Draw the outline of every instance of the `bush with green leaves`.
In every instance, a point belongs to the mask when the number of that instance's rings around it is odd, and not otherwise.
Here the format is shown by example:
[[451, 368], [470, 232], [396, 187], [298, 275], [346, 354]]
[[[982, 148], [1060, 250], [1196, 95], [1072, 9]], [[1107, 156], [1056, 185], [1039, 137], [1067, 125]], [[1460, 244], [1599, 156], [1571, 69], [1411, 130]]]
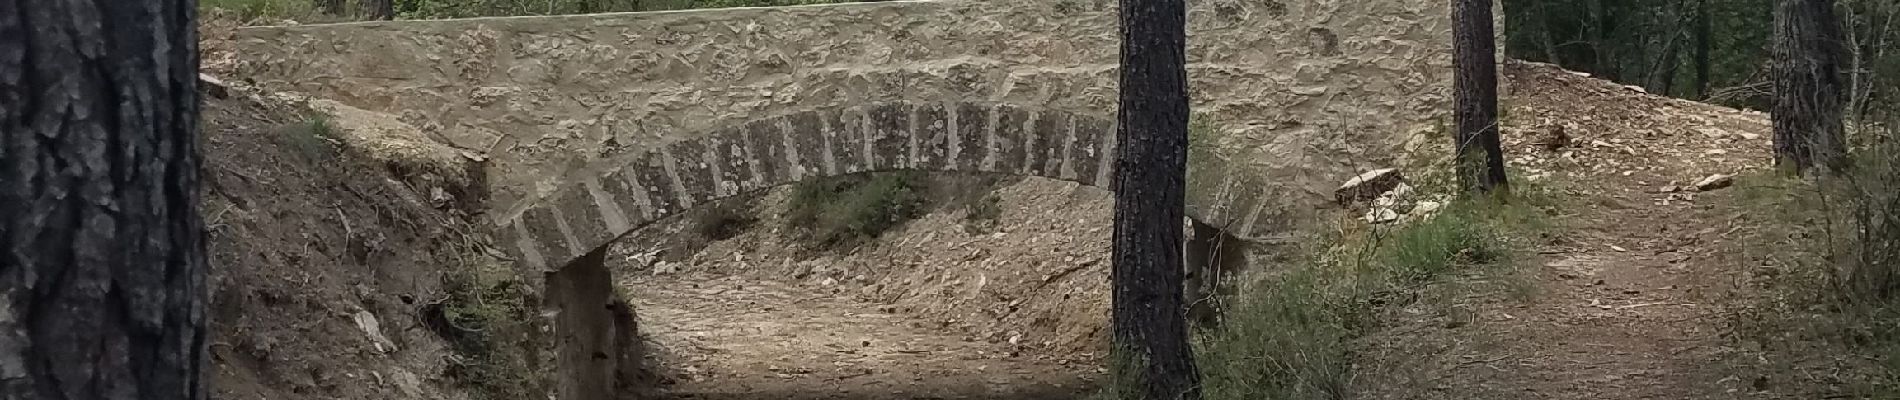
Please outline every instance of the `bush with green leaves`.
[[479, 398], [490, 399], [523, 398], [542, 391], [541, 383], [531, 367], [536, 361], [526, 345], [533, 342], [535, 307], [529, 304], [531, 290], [500, 266], [489, 266], [449, 272], [442, 277], [444, 297], [437, 301], [425, 304], [422, 309], [426, 324], [433, 332], [447, 341], [456, 354], [444, 373], [454, 381], [474, 389]]
[[924, 192], [922, 173], [903, 171], [839, 176], [807, 181], [795, 186], [787, 203], [785, 222], [792, 232], [819, 249], [845, 247], [861, 243], [922, 214], [928, 202]]
[[1266, 399], [1344, 399], [1352, 373], [1351, 342], [1364, 332], [1379, 301], [1460, 268], [1494, 268], [1510, 266], [1521, 245], [1509, 239], [1545, 229], [1541, 220], [1546, 202], [1536, 188], [1519, 188], [1527, 195], [1509, 198], [1509, 203], [1492, 200], [1458, 200], [1430, 217], [1390, 227], [1368, 226], [1356, 221], [1345, 222], [1306, 257], [1306, 264], [1271, 276], [1253, 286], [1225, 314], [1219, 328], [1198, 334], [1196, 347], [1205, 398], [1217, 400]]

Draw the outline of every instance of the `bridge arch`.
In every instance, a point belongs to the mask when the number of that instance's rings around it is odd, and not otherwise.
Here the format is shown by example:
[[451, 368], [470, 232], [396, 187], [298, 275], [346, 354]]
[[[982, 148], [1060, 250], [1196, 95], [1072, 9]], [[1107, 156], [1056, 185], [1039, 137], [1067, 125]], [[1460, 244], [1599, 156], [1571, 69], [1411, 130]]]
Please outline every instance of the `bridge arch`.
[[[850, 107], [812, 109], [725, 124], [686, 139], [601, 163], [608, 166], [586, 173], [514, 215], [499, 219], [496, 242], [519, 261], [517, 267], [541, 285], [558, 344], [558, 391], [563, 399], [607, 398], [617, 385], [638, 384], [637, 372], [618, 357], [636, 346], [637, 339], [627, 339], [632, 321], [613, 298], [612, 279], [603, 262], [606, 247], [619, 238], [652, 223], [719, 200], [810, 179], [869, 172], [904, 170], [991, 173], [1051, 178], [1110, 190], [1117, 132], [1111, 119], [1085, 113], [996, 102], [897, 100]], [[1265, 186], [1254, 176], [1220, 162], [1191, 163], [1188, 215], [1196, 222], [1196, 240], [1207, 240], [1202, 228], [1219, 228], [1218, 237], [1247, 236], [1267, 207]], [[1210, 265], [1222, 264], [1217, 251], [1192, 247], [1187, 251]], [[1188, 283], [1191, 288], [1213, 282]]]
[[1113, 159], [1115, 129], [1112, 121], [1094, 115], [1001, 103], [889, 101], [854, 107], [808, 110], [727, 124], [701, 135], [619, 159], [609, 167], [580, 178], [499, 225], [500, 243], [531, 269], [557, 269], [640, 227], [712, 201], [810, 179], [867, 172], [905, 170], [994, 173], [1051, 178], [1108, 189]]
[[[1051, 178], [1110, 190], [1116, 129], [1112, 119], [1087, 113], [998, 102], [894, 100], [847, 107], [812, 109], [718, 125], [703, 134], [612, 160], [509, 217], [498, 218], [497, 243], [529, 270], [554, 271], [640, 227], [713, 201], [810, 179], [867, 172], [905, 170], [990, 173]], [[1275, 199], [1286, 188], [1268, 183], [1245, 165], [1190, 151], [1188, 217], [1246, 241], [1271, 239], [1285, 231], [1275, 214], [1282, 212]]]

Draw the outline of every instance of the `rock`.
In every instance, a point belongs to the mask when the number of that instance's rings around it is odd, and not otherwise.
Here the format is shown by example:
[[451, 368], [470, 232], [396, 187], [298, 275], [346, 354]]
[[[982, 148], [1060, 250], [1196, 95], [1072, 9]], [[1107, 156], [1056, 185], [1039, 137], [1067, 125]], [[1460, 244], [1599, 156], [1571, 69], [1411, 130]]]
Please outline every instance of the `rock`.
[[198, 77], [199, 87], [212, 97], [222, 99], [227, 98], [230, 86], [221, 80], [208, 74], [200, 73]]
[[1383, 196], [1388, 196], [1396, 198], [1410, 195], [1414, 192], [1414, 188], [1410, 185], [1402, 182], [1393, 187], [1390, 191], [1386, 192]]
[[1392, 222], [1399, 219], [1399, 215], [1395, 210], [1384, 208], [1376, 208], [1368, 211], [1364, 218], [1368, 222], [1374, 224], [1380, 224]]
[[353, 313], [352, 318], [360, 330], [364, 332], [375, 349], [379, 352], [393, 352], [399, 349], [392, 341], [381, 333], [379, 320], [370, 311], [364, 310]]
[[661, 275], [674, 273], [679, 271], [679, 263], [664, 261], [653, 264], [652, 273], [654, 275]]
[[1438, 210], [1443, 207], [1442, 203], [1435, 201], [1424, 200], [1426, 201], [1420, 201], [1416, 203], [1411, 213], [1421, 215], [1428, 215]]
[[1746, 140], [1759, 140], [1762, 136], [1758, 134], [1754, 133], [1749, 133], [1743, 132], [1745, 133], [1739, 133], [1737, 134], [1741, 139]]
[[1535, 144], [1545, 149], [1546, 151], [1555, 152], [1570, 145], [1572, 140], [1566, 131], [1565, 127], [1561, 125], [1554, 125], [1547, 128], [1545, 136], [1535, 143]]
[[1699, 191], [1709, 191], [1716, 190], [1728, 187], [1733, 184], [1733, 175], [1723, 174], [1714, 174], [1697, 181], [1693, 186]]
[[1374, 198], [1395, 188], [1401, 183], [1402, 177], [1397, 168], [1385, 168], [1365, 172], [1347, 181], [1335, 190], [1335, 200], [1341, 204], [1348, 204]]

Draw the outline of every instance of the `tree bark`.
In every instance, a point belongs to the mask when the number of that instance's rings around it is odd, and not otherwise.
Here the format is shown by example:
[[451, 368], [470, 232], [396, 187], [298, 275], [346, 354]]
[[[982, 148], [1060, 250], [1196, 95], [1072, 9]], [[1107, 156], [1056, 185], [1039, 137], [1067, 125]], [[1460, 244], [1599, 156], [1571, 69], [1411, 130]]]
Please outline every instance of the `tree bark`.
[[395, 17], [394, 4], [394, 0], [365, 0], [367, 10], [368, 18], [374, 20], [391, 20]]
[[1488, 0], [1454, 0], [1453, 14], [1454, 46], [1454, 108], [1456, 124], [1454, 138], [1456, 166], [1461, 186], [1468, 192], [1485, 193], [1508, 189], [1499, 134], [1497, 103], [1497, 72], [1495, 34], [1493, 23], [1492, 3]]
[[1120, 0], [1122, 38], [1116, 169], [1112, 186], [1115, 193], [1112, 284], [1112, 323], [1117, 356], [1137, 364], [1134, 369], [1146, 400], [1199, 399], [1198, 375], [1188, 340], [1183, 299], [1183, 224], [1185, 210], [1188, 103], [1185, 63], [1185, 0]]
[[1831, 0], [1782, 0], [1776, 9], [1774, 103], [1771, 115], [1773, 124], [1776, 164], [1799, 175], [1817, 166], [1839, 171], [1847, 166], [1843, 124], [1842, 120], [1846, 95], [1841, 68], [1845, 58], [1841, 23], [1835, 15]]
[[345, 11], [344, 4], [344, 0], [314, 0], [314, 8], [323, 14], [337, 16], [342, 15]]
[[203, 399], [206, 395], [206, 260], [198, 193], [199, 179], [196, 6], [193, 0], [41, 1], [0, 1], [0, 308], [0, 399]]

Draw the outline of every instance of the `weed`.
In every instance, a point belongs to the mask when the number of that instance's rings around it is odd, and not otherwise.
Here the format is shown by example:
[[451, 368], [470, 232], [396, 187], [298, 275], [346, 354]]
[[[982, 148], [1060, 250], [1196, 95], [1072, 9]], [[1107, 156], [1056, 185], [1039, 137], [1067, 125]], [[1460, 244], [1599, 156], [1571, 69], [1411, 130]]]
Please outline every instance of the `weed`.
[[300, 1], [294, 0], [202, 0], [199, 4], [200, 9], [206, 10], [215, 9], [221, 9], [236, 13], [239, 18], [246, 21], [278, 20], [287, 19], [303, 19], [316, 14], [314, 6], [316, 2], [305, 0]]
[[522, 398], [538, 392], [538, 378], [532, 368], [533, 360], [522, 344], [531, 342], [529, 321], [534, 320], [528, 289], [502, 267], [475, 267], [444, 274], [442, 283], [444, 297], [423, 307], [426, 326], [449, 343], [456, 355], [444, 375], [473, 388], [485, 399]]
[[1141, 384], [1144, 380], [1144, 370], [1140, 366], [1144, 364], [1143, 359], [1132, 351], [1117, 349], [1108, 358], [1107, 372], [1105, 376], [1106, 380], [1088, 399], [1095, 400], [1126, 400], [1141, 399], [1144, 395]]
[[697, 211], [694, 217], [693, 230], [699, 237], [714, 241], [729, 239], [738, 235], [757, 223], [758, 219], [751, 211], [752, 202], [750, 197], [722, 200], [710, 206]]
[[[1756, 265], [1751, 283], [1764, 289], [1758, 297], [1730, 312], [1742, 337], [1790, 352], [1787, 358], [1802, 359], [1837, 353], [1861, 355], [1847, 359], [1825, 360], [1829, 365], [1844, 365], [1866, 373], [1850, 389], [1858, 395], [1876, 398], [1900, 398], [1900, 266], [1900, 174], [1900, 160], [1893, 157], [1900, 144], [1876, 140], [1855, 152], [1847, 172], [1804, 178], [1789, 176], [1779, 171], [1766, 171], [1739, 177], [1735, 194], [1750, 216], [1764, 216], [1750, 233], [1746, 257]], [[1814, 351], [1795, 348], [1816, 342], [1847, 351]], [[1896, 133], [1873, 127], [1864, 133], [1880, 138], [1891, 137]], [[1863, 372], [1828, 372], [1851, 375]]]
[[927, 201], [919, 188], [920, 172], [891, 172], [873, 174], [860, 174], [826, 178], [801, 183], [795, 187], [787, 205], [786, 221], [791, 230], [816, 249], [832, 249], [859, 244], [920, 215]]
[[315, 161], [323, 161], [335, 157], [338, 151], [334, 128], [327, 116], [313, 115], [303, 123], [290, 125], [282, 129], [281, 137], [285, 144], [310, 160]]
[[1002, 213], [999, 197], [993, 193], [989, 193], [965, 206], [965, 215], [963, 226], [966, 232], [973, 234], [992, 232], [996, 228]]
[[1461, 198], [1432, 216], [1394, 227], [1367, 226], [1355, 221], [1344, 222], [1307, 255], [1305, 265], [1268, 278], [1252, 286], [1227, 315], [1219, 329], [1201, 332], [1196, 341], [1206, 399], [1312, 399], [1343, 398], [1351, 377], [1351, 341], [1362, 333], [1374, 308], [1394, 294], [1412, 289], [1445, 273], [1468, 266], [1510, 266], [1520, 247], [1507, 238], [1540, 229], [1537, 200], [1513, 197], [1507, 202]]

